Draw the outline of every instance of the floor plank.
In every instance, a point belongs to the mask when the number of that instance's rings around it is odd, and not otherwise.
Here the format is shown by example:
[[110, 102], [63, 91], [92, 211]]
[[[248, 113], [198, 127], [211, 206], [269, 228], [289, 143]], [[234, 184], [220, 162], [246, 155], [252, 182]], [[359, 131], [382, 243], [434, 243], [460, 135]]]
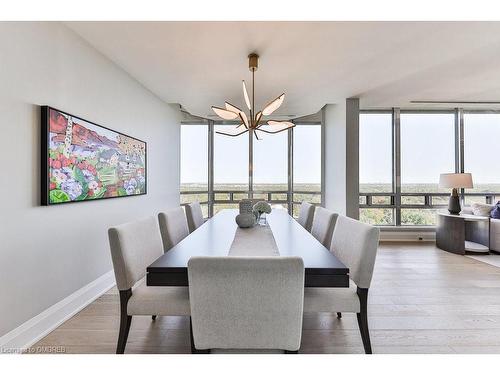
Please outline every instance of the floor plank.
[[[500, 353], [500, 268], [470, 258], [443, 252], [430, 243], [389, 243], [381, 245], [377, 258], [369, 298], [369, 322], [374, 353]], [[116, 289], [115, 287], [33, 346], [30, 351], [36, 353], [55, 347], [65, 353], [114, 353], [119, 328], [119, 300]], [[359, 334], [355, 314], [344, 314], [340, 321], [335, 314], [305, 314], [304, 319], [301, 353], [364, 353]], [[159, 317], [154, 323], [150, 317], [134, 317], [125, 353], [190, 353], [189, 320], [185, 317]]]

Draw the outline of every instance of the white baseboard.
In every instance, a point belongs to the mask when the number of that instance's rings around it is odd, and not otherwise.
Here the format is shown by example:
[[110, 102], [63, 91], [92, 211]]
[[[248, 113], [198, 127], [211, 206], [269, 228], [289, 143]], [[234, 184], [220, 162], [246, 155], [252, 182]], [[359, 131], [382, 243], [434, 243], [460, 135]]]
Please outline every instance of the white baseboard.
[[59, 326], [91, 303], [115, 285], [114, 271], [110, 271], [75, 292], [47, 309], [6, 334], [0, 338], [0, 353], [21, 353], [43, 338]]
[[430, 232], [426, 231], [427, 232], [411, 231], [382, 231], [380, 234], [380, 241], [384, 241], [391, 242], [389, 241], [402, 242], [422, 242], [435, 241], [436, 236], [434, 231]]

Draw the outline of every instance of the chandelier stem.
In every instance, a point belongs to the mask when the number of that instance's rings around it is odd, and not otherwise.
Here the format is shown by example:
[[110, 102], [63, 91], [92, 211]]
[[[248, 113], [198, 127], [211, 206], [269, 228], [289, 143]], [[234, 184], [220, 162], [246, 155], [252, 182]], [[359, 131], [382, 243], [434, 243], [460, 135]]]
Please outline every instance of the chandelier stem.
[[251, 115], [251, 123], [252, 127], [254, 126], [255, 122], [255, 82], [255, 70], [252, 70], [252, 111], [253, 111]]

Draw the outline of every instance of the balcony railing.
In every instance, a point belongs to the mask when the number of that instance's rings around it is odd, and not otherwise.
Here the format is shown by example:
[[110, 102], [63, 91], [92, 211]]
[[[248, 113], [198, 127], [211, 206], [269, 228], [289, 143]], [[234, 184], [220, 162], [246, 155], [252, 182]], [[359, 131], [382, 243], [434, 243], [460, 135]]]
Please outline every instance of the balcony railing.
[[[448, 204], [449, 193], [400, 193], [400, 202], [397, 202], [397, 193], [387, 193], [377, 192], [375, 193], [359, 193], [359, 206], [360, 210], [367, 209], [388, 209], [392, 210], [392, 223], [388, 223], [386, 218], [380, 222], [370, 222], [376, 225], [412, 225], [412, 223], [404, 222], [401, 215], [407, 210], [408, 211], [425, 210], [430, 210], [445, 209]], [[463, 205], [469, 205], [475, 202], [491, 204], [495, 203], [500, 196], [500, 193], [466, 193], [461, 195], [461, 200]], [[418, 225], [434, 225], [428, 222], [426, 223], [415, 223]]]
[[[398, 206], [402, 208], [439, 208], [446, 207], [448, 203], [447, 200], [449, 193], [401, 193], [401, 200], [406, 197], [423, 198], [422, 203], [408, 204], [402, 203]], [[360, 200], [359, 207], [362, 208], [396, 208], [396, 193], [359, 193]], [[500, 199], [500, 193], [467, 193], [463, 195], [466, 205], [468, 197], [480, 197], [484, 198], [484, 202], [481, 203], [494, 204], [498, 196]], [[374, 203], [374, 198], [389, 198], [389, 203]], [[442, 201], [439, 203], [434, 203], [434, 198], [446, 197], [446, 202]]]
[[[209, 206], [212, 205], [212, 208], [236, 206], [243, 199], [251, 197], [264, 200], [272, 204], [281, 204], [290, 211], [293, 209], [294, 217], [298, 212], [297, 208], [304, 200], [316, 205], [321, 205], [321, 191], [295, 191], [291, 192], [284, 190], [255, 190], [251, 192], [247, 190], [214, 190], [212, 199], [210, 199], [208, 191], [200, 190], [198, 191], [181, 191], [181, 205], [186, 205], [194, 201], [199, 201], [201, 205]], [[214, 209], [212, 212], [216, 213], [218, 211]], [[206, 216], [210, 210], [206, 210]]]

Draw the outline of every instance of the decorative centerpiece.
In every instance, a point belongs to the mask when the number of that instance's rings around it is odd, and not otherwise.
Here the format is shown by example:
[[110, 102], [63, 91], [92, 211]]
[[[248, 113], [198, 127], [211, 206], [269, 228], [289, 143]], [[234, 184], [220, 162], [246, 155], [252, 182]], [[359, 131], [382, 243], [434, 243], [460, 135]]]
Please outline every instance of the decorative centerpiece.
[[250, 228], [254, 226], [256, 222], [256, 221], [255, 217], [253, 213], [241, 213], [237, 215], [235, 219], [237, 224], [240, 228]]
[[260, 225], [267, 225], [266, 214], [270, 214], [272, 210], [271, 206], [266, 202], [264, 201], [259, 201], [253, 206], [253, 210], [256, 215], [257, 221]]
[[247, 213], [252, 214], [254, 202], [253, 199], [242, 199], [239, 203], [239, 212], [240, 214]]

